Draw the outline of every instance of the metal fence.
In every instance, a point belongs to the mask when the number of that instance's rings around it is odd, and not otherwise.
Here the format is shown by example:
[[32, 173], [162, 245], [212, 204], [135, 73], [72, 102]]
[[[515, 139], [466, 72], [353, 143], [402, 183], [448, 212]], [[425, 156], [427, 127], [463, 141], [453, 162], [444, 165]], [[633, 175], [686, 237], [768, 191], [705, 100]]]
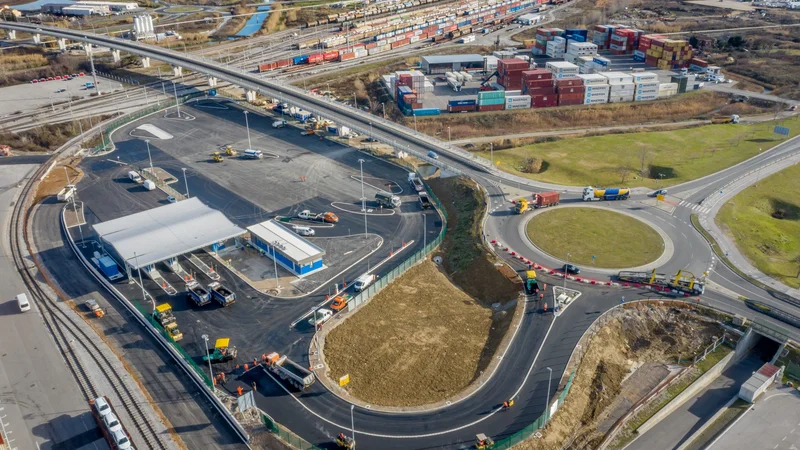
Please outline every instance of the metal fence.
[[441, 231], [437, 237], [433, 241], [426, 244], [423, 249], [418, 251], [400, 264], [387, 274], [380, 278], [365, 290], [361, 292], [348, 303], [348, 312], [355, 311], [357, 308], [366, 303], [374, 296], [395, 279], [403, 274], [414, 265], [423, 260], [439, 246], [443, 240], [447, 230], [447, 214], [440, 201], [432, 191], [428, 189], [429, 196], [444, 218]]

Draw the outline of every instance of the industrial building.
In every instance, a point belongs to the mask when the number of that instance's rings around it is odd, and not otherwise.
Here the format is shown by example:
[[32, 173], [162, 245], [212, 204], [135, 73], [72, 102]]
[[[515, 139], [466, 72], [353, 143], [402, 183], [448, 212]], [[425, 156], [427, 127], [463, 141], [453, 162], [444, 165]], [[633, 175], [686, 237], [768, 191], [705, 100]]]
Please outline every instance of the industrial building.
[[169, 265], [176, 264], [178, 256], [209, 246], [213, 252], [224, 247], [225, 241], [237, 238], [246, 232], [234, 224], [220, 212], [209, 207], [196, 198], [192, 198], [182, 201], [100, 223], [93, 226], [100, 240], [102, 247], [124, 267], [130, 278], [131, 270], [140, 269], [151, 278], [157, 276], [156, 263], [164, 261]]
[[425, 56], [421, 57], [422, 70], [427, 74], [443, 74], [447, 72], [457, 72], [467, 70], [484, 70], [484, 60], [483, 56], [476, 54], [467, 54], [465, 55], [453, 55], [431, 56]]
[[272, 219], [252, 226], [248, 227], [252, 244], [264, 252], [282, 266], [297, 276], [304, 276], [324, 268], [322, 258], [324, 251]]
[[113, 13], [119, 13], [136, 11], [140, 9], [137, 3], [106, 2], [96, 1], [79, 1], [72, 3], [50, 3], [42, 5], [41, 9], [43, 13], [76, 16], [101, 15], [107, 15]]

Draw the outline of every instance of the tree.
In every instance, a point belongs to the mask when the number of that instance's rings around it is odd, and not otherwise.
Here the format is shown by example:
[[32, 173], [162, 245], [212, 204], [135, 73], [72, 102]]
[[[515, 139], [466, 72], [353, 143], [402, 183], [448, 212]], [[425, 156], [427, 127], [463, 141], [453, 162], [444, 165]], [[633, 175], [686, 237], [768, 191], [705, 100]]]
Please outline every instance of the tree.
[[745, 41], [744, 40], [741, 36], [733, 36], [729, 38], [727, 42], [728, 46], [738, 48], [743, 46]]
[[642, 145], [639, 150], [638, 154], [640, 163], [640, 168], [639, 172], [642, 177], [647, 177], [648, 173], [648, 164], [652, 154], [647, 148], [646, 146]]
[[620, 175], [621, 179], [620, 183], [624, 185], [626, 181], [632, 170], [632, 169], [629, 164], [626, 164], [626, 165], [618, 167], [617, 172]]

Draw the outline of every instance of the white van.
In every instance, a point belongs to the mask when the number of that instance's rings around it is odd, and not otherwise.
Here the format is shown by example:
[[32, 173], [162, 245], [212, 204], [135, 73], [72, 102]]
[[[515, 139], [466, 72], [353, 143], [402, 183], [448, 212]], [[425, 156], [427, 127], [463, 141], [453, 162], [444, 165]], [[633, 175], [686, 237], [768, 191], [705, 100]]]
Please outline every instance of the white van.
[[375, 281], [376, 277], [374, 274], [366, 274], [361, 276], [355, 281], [354, 286], [354, 290], [357, 292], [364, 290], [364, 289]]
[[313, 228], [309, 227], [300, 226], [296, 226], [295, 225], [294, 230], [298, 235], [303, 236], [313, 236], [315, 235], [315, 231]]
[[128, 178], [133, 181], [138, 183], [142, 181], [142, 179], [140, 175], [135, 171], [129, 171], [128, 174]]
[[156, 186], [154, 182], [150, 180], [146, 180], [143, 182], [143, 186], [146, 190], [151, 191], [156, 189]]
[[257, 150], [247, 149], [244, 153], [244, 158], [249, 159], [260, 159], [264, 156], [263, 155], [261, 150]]
[[30, 310], [30, 304], [28, 300], [27, 296], [25, 293], [21, 293], [16, 296], [16, 300], [17, 300], [20, 311], [23, 312]]

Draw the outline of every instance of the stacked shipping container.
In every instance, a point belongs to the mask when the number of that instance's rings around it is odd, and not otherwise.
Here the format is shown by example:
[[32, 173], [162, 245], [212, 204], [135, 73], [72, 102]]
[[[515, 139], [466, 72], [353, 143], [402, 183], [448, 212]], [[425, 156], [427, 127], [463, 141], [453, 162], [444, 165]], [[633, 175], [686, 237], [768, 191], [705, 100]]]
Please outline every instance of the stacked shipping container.
[[530, 64], [526, 61], [514, 58], [509, 59], [502, 59], [498, 60], [498, 66], [497, 71], [499, 75], [498, 83], [507, 90], [518, 90], [522, 89], [522, 73], [530, 68]]
[[666, 39], [651, 35], [641, 37], [639, 51], [645, 53], [645, 63], [650, 66], [656, 67], [663, 70], [688, 68], [693, 55], [693, 48], [684, 40], [680, 40]]
[[548, 42], [553, 40], [554, 37], [563, 37], [565, 33], [564, 30], [553, 28], [538, 28], [535, 39], [535, 43], [532, 49], [532, 53], [535, 55], [542, 55], [546, 54]]
[[497, 111], [505, 109], [505, 91], [486, 91], [478, 93], [477, 111]]

